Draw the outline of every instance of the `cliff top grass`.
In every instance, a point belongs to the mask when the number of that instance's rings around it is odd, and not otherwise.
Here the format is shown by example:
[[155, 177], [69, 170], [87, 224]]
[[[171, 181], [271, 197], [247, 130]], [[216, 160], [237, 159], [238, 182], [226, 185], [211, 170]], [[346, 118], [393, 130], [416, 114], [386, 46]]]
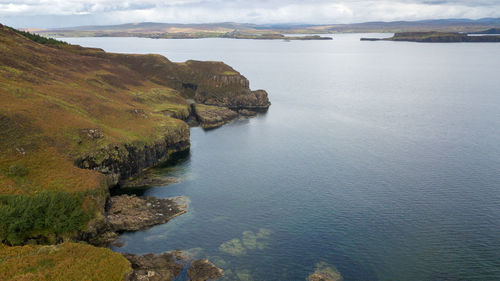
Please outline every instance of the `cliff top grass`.
[[[0, 194], [8, 194], [31, 193], [42, 190], [56, 190], [76, 192], [98, 189], [105, 185], [103, 176], [96, 172], [80, 169], [71, 164], [75, 159], [91, 151], [114, 144], [141, 142], [148, 143], [163, 137], [169, 132], [180, 135], [188, 128], [183, 122], [170, 117], [157, 110], [158, 106], [169, 108], [175, 112], [188, 110], [188, 104], [179, 94], [175, 95], [171, 89], [148, 80], [132, 69], [119, 63], [119, 55], [108, 59], [103, 51], [91, 49], [84, 49], [61, 43], [56, 44], [35, 38], [25, 36], [6, 27], [0, 27], [0, 99], [2, 103], [0, 110], [0, 151], [2, 155], [0, 162]], [[149, 92], [154, 92], [156, 96], [154, 103], [149, 100]], [[95, 131], [100, 133], [97, 137], [88, 133]], [[103, 57], [89, 56], [93, 53]], [[145, 93], [143, 98], [139, 93]]]
[[76, 243], [65, 243], [57, 245], [47, 246], [31, 245], [11, 247], [0, 244], [0, 280], [32, 281], [33, 280], [43, 281], [92, 280], [100, 280], [118, 281], [123, 280], [125, 275], [131, 271], [130, 263], [120, 254], [105, 248], [99, 248], [84, 244]]
[[189, 128], [181, 119], [188, 118], [190, 106], [185, 97], [193, 96], [196, 85], [214, 75], [240, 75], [235, 70], [220, 62], [207, 63], [192, 61], [176, 64], [159, 55], [131, 55], [107, 53], [99, 49], [85, 48], [0, 26], [0, 129], [3, 133], [0, 137], [0, 194], [31, 193], [42, 190], [58, 190], [72, 192], [87, 191], [105, 186], [104, 177], [99, 173], [78, 168], [72, 164], [76, 159], [105, 147], [125, 144], [144, 145], [168, 137], [172, 142], [189, 139]]

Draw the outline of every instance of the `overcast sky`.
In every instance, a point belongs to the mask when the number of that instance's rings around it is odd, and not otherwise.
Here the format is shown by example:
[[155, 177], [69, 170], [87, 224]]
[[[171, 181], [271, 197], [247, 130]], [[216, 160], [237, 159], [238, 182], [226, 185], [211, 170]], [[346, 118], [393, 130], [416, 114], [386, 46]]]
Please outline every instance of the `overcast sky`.
[[63, 27], [67, 26], [113, 24], [150, 21], [150, 22], [191, 23], [222, 22], [227, 21], [251, 23], [312, 23], [316, 24], [331, 23], [346, 23], [370, 21], [414, 20], [425, 19], [454, 18], [469, 18], [500, 17], [500, 0], [342, 0], [156, 0], [141, 0], [137, 1], [115, 0], [0, 0], [0, 23], [18, 27]]

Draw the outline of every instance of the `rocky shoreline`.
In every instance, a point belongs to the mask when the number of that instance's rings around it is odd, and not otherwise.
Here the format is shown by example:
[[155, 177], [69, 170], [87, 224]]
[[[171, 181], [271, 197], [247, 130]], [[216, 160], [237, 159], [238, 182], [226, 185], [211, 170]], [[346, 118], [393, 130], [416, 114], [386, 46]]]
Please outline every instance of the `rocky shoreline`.
[[[155, 225], [167, 223], [170, 220], [187, 212], [189, 199], [184, 196], [169, 198], [159, 199], [155, 197], [140, 197], [133, 195], [121, 195], [117, 196], [112, 196], [107, 203], [106, 213], [105, 217], [108, 231], [100, 235], [108, 240], [105, 242], [120, 246], [118, 233], [143, 230]], [[133, 270], [129, 275], [124, 278], [128, 281], [170, 281], [175, 279], [182, 271], [187, 269], [188, 280], [197, 281], [215, 280], [223, 276], [223, 270], [217, 267], [206, 259], [190, 260], [190, 255], [186, 254], [178, 250], [171, 252], [166, 252], [158, 254], [149, 254], [139, 255], [124, 253], [123, 255], [130, 263]]]
[[133, 270], [125, 279], [127, 281], [171, 281], [178, 277], [181, 272], [187, 268], [187, 274], [190, 281], [198, 281], [215, 280], [224, 276], [222, 269], [218, 268], [206, 259], [202, 259], [194, 260], [190, 262], [188, 257], [184, 255], [182, 251], [174, 251], [172, 252], [166, 252], [158, 254], [147, 254], [143, 255], [123, 254], [126, 259], [130, 262]]

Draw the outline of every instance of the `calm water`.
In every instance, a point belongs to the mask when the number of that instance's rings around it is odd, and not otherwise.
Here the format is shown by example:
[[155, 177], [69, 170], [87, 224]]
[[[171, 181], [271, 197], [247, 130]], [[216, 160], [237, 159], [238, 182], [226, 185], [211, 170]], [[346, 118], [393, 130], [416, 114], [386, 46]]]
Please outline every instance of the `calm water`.
[[215, 130], [192, 129], [192, 147], [190, 157], [177, 166], [166, 170], [164, 174], [182, 177], [182, 183], [147, 190], [145, 194], [161, 197], [188, 195], [191, 201], [188, 213], [166, 224], [123, 236], [125, 246], [115, 250], [134, 253], [159, 252], [175, 249], [191, 249], [200, 256], [209, 257], [225, 269], [229, 280], [305, 280], [319, 262], [325, 262], [339, 270], [346, 280], [500, 280], [500, 44], [425, 44], [397, 42], [359, 42], [360, 34], [334, 36], [336, 40], [295, 42], [218, 39], [188, 40], [160, 40], [129, 38], [85, 38], [65, 39], [72, 43], [103, 48], [108, 51], [134, 53], [159, 53], [176, 62], [191, 59], [225, 61], [250, 79], [252, 89], [267, 89], [273, 104], [268, 113], [252, 120], [241, 120]]

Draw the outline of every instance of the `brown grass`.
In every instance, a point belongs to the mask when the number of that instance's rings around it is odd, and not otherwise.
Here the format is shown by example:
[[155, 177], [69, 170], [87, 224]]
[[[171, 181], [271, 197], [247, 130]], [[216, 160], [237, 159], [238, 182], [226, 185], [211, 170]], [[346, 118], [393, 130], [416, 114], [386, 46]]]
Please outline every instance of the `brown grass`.
[[49, 246], [43, 246], [31, 245], [11, 247], [0, 244], [0, 280], [33, 281], [33, 280], [42, 281], [66, 281], [73, 280], [77, 281], [86, 280], [106, 281], [123, 280], [124, 277], [131, 269], [129, 262], [120, 254], [105, 248], [99, 248], [84, 244], [74, 243], [64, 243], [64, 244]]

